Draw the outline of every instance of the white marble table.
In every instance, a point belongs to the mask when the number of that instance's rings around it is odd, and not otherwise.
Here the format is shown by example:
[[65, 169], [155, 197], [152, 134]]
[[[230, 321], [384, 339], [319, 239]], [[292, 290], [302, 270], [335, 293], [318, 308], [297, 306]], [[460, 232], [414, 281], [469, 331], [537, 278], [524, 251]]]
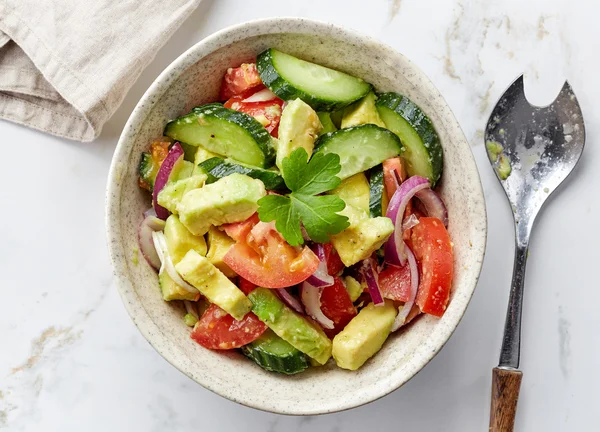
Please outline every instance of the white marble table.
[[[178, 431], [182, 430], [255, 431], [357, 431], [370, 430], [483, 431], [487, 428], [491, 369], [497, 362], [512, 265], [513, 242], [511, 213], [485, 157], [481, 131], [495, 101], [514, 77], [525, 71], [527, 92], [533, 102], [544, 105], [553, 99], [566, 77], [570, 80], [582, 105], [588, 132], [588, 144], [576, 173], [543, 211], [533, 240], [528, 271], [521, 368], [525, 371], [516, 428], [520, 431], [597, 431], [597, 402], [600, 398], [598, 327], [600, 319], [595, 302], [600, 302], [598, 277], [600, 197], [600, 152], [597, 145], [600, 130], [598, 41], [600, 36], [597, 4], [585, 0], [508, 1], [338, 0], [267, 1], [205, 0], [143, 74], [96, 142], [81, 144], [55, 138], [6, 122], [0, 122], [2, 140], [0, 273], [2, 277], [0, 308], [0, 429], [15, 431]], [[149, 346], [126, 315], [114, 284], [104, 236], [104, 190], [110, 159], [121, 129], [140, 96], [160, 71], [185, 49], [211, 33], [232, 24], [266, 16], [302, 16], [346, 25], [385, 41], [407, 55], [429, 75], [453, 108], [470, 142], [480, 168], [488, 206], [489, 226], [488, 249], [480, 283], [462, 323], [444, 349], [421, 373], [401, 389], [375, 403], [343, 413], [318, 417], [294, 418], [270, 414], [239, 406], [207, 391], [174, 369]]]

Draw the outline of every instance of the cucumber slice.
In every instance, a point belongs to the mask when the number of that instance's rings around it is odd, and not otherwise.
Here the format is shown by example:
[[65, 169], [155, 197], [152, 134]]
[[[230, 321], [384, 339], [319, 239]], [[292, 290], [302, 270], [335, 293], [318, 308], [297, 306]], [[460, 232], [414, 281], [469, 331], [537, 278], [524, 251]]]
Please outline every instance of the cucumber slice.
[[388, 129], [397, 134], [403, 145], [402, 157], [407, 163], [407, 172], [409, 176], [417, 175], [429, 178], [433, 188], [441, 176], [443, 167], [443, 151], [439, 137], [432, 124], [430, 119], [422, 112], [420, 108], [406, 97], [390, 91], [380, 96], [376, 104], [382, 119]]
[[151, 154], [147, 152], [143, 152], [138, 166], [138, 173], [141, 180], [149, 186], [151, 192], [152, 192], [155, 180], [158, 170], [154, 165], [154, 162]]
[[353, 175], [371, 168], [381, 163], [387, 159], [399, 155], [401, 151], [401, 143], [397, 136], [388, 130], [372, 124], [367, 124], [343, 129], [320, 136], [315, 144], [314, 153], [320, 152], [325, 153], [335, 153], [340, 156], [341, 170], [338, 176], [342, 180]]
[[208, 150], [250, 165], [266, 168], [272, 166], [275, 156], [275, 152], [270, 134], [257, 120], [245, 113], [226, 108], [217, 103], [214, 103], [194, 108], [191, 113], [168, 123], [165, 129], [165, 135], [187, 144], [197, 146], [201, 145]]
[[241, 348], [243, 354], [251, 359], [262, 368], [268, 371], [289, 374], [295, 374], [306, 370], [309, 366], [307, 356], [295, 348], [287, 342], [275, 334], [272, 330], [268, 329], [264, 334], [255, 341]]
[[260, 77], [264, 84], [279, 97], [284, 100], [301, 99], [317, 111], [334, 111], [340, 109], [365, 96], [371, 89], [371, 85], [363, 80], [326, 67], [305, 61], [271, 48], [258, 55], [257, 60], [257, 67]]
[[206, 184], [213, 183], [219, 179], [234, 173], [244, 174], [252, 178], [260, 180], [263, 182], [267, 190], [276, 190], [285, 187], [284, 179], [277, 172], [254, 167], [235, 162], [231, 160], [218, 157], [214, 157], [203, 162], [198, 165], [208, 177]]
[[382, 216], [383, 209], [382, 204], [382, 197], [385, 192], [384, 187], [384, 180], [383, 169], [382, 165], [378, 165], [370, 170], [370, 177], [369, 181], [370, 193], [369, 208], [371, 217], [375, 218], [376, 217]]

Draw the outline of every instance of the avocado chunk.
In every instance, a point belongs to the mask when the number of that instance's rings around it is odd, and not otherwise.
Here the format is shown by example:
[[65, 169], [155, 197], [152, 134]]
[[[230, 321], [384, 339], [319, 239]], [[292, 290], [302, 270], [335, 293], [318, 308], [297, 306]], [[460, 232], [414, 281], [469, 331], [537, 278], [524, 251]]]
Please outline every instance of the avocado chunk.
[[202, 168], [197, 165], [205, 161], [214, 157], [220, 156], [206, 149], [201, 146], [198, 146], [194, 157], [194, 166], [193, 175], [201, 174], [205, 174]]
[[162, 294], [162, 296], [165, 301], [180, 300], [185, 300], [196, 301], [200, 296], [200, 292], [192, 293], [176, 284], [164, 269], [159, 272], [159, 284]]
[[371, 256], [371, 254], [380, 248], [394, 231], [394, 226], [390, 218], [382, 217], [370, 218], [366, 212], [351, 205], [347, 204], [345, 209], [340, 214], [349, 217], [350, 226], [340, 233], [331, 236], [331, 241], [339, 255], [342, 262], [348, 267]]
[[177, 208], [181, 222], [195, 235], [205, 235], [212, 225], [218, 226], [227, 223], [244, 221], [256, 212], [258, 208], [257, 201], [266, 195], [264, 184], [259, 180], [253, 179], [245, 175], [234, 173], [200, 189], [195, 189], [185, 193]]
[[311, 107], [300, 99], [295, 99], [287, 104], [282, 113], [279, 126], [276, 162], [277, 168], [282, 169], [282, 160], [287, 157], [296, 149], [302, 147], [311, 155], [314, 147], [315, 140], [322, 128], [318, 115]]
[[200, 236], [195, 236], [189, 232], [185, 226], [180, 222], [178, 217], [172, 214], [167, 219], [165, 224], [164, 233], [168, 251], [174, 265], [181, 261], [181, 260], [189, 250], [194, 250], [201, 255], [206, 255], [207, 249], [206, 243], [204, 237]]
[[189, 283], [198, 289], [207, 299], [227, 312], [237, 320], [241, 320], [250, 310], [252, 305], [244, 293], [207, 259], [199, 254], [195, 250], [190, 250], [179, 263], [175, 265], [177, 272]]
[[384, 128], [386, 127], [379, 114], [375, 104], [376, 99], [374, 93], [370, 92], [369, 94], [360, 100], [345, 108], [341, 122], [341, 127], [345, 128], [365, 124], [374, 124]]
[[367, 360], [378, 352], [389, 335], [397, 313], [396, 309], [392, 301], [386, 300], [382, 306], [375, 306], [372, 302], [361, 310], [357, 316], [353, 318], [341, 332], [334, 337], [332, 350], [333, 356], [338, 366], [344, 369], [355, 370], [361, 367]]
[[364, 287], [361, 283], [351, 276], [344, 276], [344, 284], [352, 302], [356, 301], [364, 291]]
[[207, 236], [208, 244], [208, 252], [205, 257], [226, 276], [230, 278], [237, 276], [237, 274], [224, 262], [223, 258], [235, 241], [226, 234], [215, 227], [211, 227], [208, 232]]
[[185, 194], [191, 190], [201, 188], [204, 184], [207, 178], [206, 174], [199, 174], [183, 179], [167, 183], [163, 189], [159, 193], [157, 199], [158, 203], [172, 213], [177, 213], [177, 206]]
[[328, 112], [318, 112], [317, 114], [321, 123], [322, 127], [322, 129], [319, 134], [320, 135], [338, 130], [338, 129], [333, 122], [331, 118], [331, 114]]
[[364, 211], [369, 212], [370, 192], [369, 183], [364, 173], [361, 172], [343, 180], [338, 187], [329, 192], [330, 193], [338, 196], [343, 199], [346, 203]]
[[315, 360], [320, 364], [325, 364], [331, 356], [331, 341], [325, 334], [322, 329], [291, 309], [282, 302], [273, 291], [265, 288], [257, 288], [249, 294], [249, 298], [252, 303], [252, 310], [262, 322], [263, 322], [280, 337], [297, 349]]

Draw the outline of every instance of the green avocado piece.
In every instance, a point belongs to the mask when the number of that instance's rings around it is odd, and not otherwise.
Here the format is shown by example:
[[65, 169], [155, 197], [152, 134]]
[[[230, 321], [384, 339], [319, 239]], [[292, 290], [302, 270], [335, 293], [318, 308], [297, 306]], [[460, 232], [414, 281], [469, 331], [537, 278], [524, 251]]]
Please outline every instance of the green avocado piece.
[[185, 300], [196, 301], [200, 296], [200, 292], [192, 293], [176, 284], [164, 269], [162, 269], [159, 274], [159, 284], [162, 294], [164, 301], [181, 300]]
[[157, 199], [158, 203], [172, 213], [177, 213], [177, 206], [181, 201], [184, 195], [191, 190], [201, 188], [204, 184], [207, 178], [206, 174], [196, 174], [196, 175], [172, 182], [168, 182], [165, 186], [159, 193]]
[[367, 360], [378, 352], [389, 335], [397, 313], [397, 310], [392, 301], [386, 300], [384, 304], [380, 306], [375, 306], [372, 302], [361, 310], [357, 316], [353, 318], [341, 332], [334, 337], [333, 342], [332, 354], [337, 364], [340, 368], [351, 370], [355, 370], [361, 367]]
[[322, 129], [319, 134], [319, 135], [323, 135], [323, 134], [335, 131], [338, 129], [333, 122], [331, 118], [331, 113], [327, 112], [318, 112], [317, 114], [321, 123], [322, 127]]
[[185, 193], [177, 207], [181, 222], [195, 235], [205, 235], [211, 226], [218, 226], [223, 224], [244, 221], [255, 213], [258, 208], [257, 201], [266, 195], [264, 184], [259, 180], [253, 179], [245, 175], [234, 173], [200, 189], [195, 189]]
[[223, 309], [237, 320], [241, 320], [250, 310], [252, 305], [244, 293], [207, 259], [199, 254], [195, 250], [190, 250], [179, 263], [174, 266], [182, 278], [196, 288], [211, 302]]
[[235, 242], [234, 240], [225, 233], [215, 227], [211, 227], [207, 233], [208, 249], [206, 256], [206, 258], [226, 276], [230, 278], [236, 277], [237, 275], [223, 260], [224, 256]]
[[344, 276], [344, 283], [352, 302], [355, 302], [360, 296], [363, 293], [364, 289], [363, 285], [361, 283], [351, 276]]
[[252, 303], [252, 310], [257, 316], [262, 321], [280, 337], [297, 349], [315, 360], [320, 364], [325, 364], [331, 356], [331, 341], [325, 334], [322, 329], [288, 307], [275, 295], [273, 291], [265, 288], [257, 288], [249, 294], [249, 298]]
[[364, 173], [361, 172], [343, 180], [338, 187], [328, 193], [331, 194], [336, 195], [343, 199], [346, 203], [364, 211], [368, 213], [369, 209], [370, 190], [369, 183]]
[[499, 158], [498, 166], [497, 167], [497, 171], [499, 176], [502, 180], [506, 180], [510, 175], [512, 171], [512, 168], [508, 159], [504, 154], [501, 154]]
[[203, 162], [214, 157], [220, 156], [206, 149], [201, 146], [198, 146], [194, 157], [194, 166], [193, 175], [200, 174], [205, 174], [203, 169], [197, 165]]
[[345, 108], [341, 122], [341, 127], [345, 128], [365, 124], [374, 124], [381, 127], [386, 127], [380, 116], [375, 104], [376, 99], [374, 93], [370, 92], [369, 94], [360, 100]]
[[315, 140], [322, 128], [318, 115], [311, 107], [300, 99], [296, 99], [289, 102], [283, 110], [279, 126], [276, 162], [276, 166], [282, 170], [282, 160], [287, 157], [296, 149], [302, 147], [311, 155], [314, 147]]
[[394, 226], [390, 218], [382, 217], [370, 218], [366, 211], [357, 208], [347, 203], [345, 209], [338, 213], [349, 218], [350, 226], [340, 233], [331, 236], [331, 241], [345, 266], [349, 267], [369, 257], [374, 252], [380, 248], [394, 231]]
[[489, 156], [492, 162], [497, 162], [498, 159], [500, 155], [503, 151], [503, 146], [499, 143], [495, 141], [487, 141], [486, 144], [486, 148]]
[[164, 230], [164, 233], [168, 251], [174, 265], [181, 261], [181, 260], [189, 250], [194, 250], [201, 255], [206, 255], [207, 247], [204, 237], [191, 234], [187, 228], [182, 224], [177, 216], [173, 214], [167, 218]]

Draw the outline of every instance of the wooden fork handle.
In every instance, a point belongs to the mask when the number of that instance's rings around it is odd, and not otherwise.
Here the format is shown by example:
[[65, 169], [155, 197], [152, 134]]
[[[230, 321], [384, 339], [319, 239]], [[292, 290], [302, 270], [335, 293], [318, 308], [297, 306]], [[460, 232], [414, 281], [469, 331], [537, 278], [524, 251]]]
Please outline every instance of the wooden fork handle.
[[491, 406], [489, 432], [511, 432], [513, 431], [520, 388], [522, 377], [522, 372], [516, 369], [497, 367], [493, 369], [492, 384]]

